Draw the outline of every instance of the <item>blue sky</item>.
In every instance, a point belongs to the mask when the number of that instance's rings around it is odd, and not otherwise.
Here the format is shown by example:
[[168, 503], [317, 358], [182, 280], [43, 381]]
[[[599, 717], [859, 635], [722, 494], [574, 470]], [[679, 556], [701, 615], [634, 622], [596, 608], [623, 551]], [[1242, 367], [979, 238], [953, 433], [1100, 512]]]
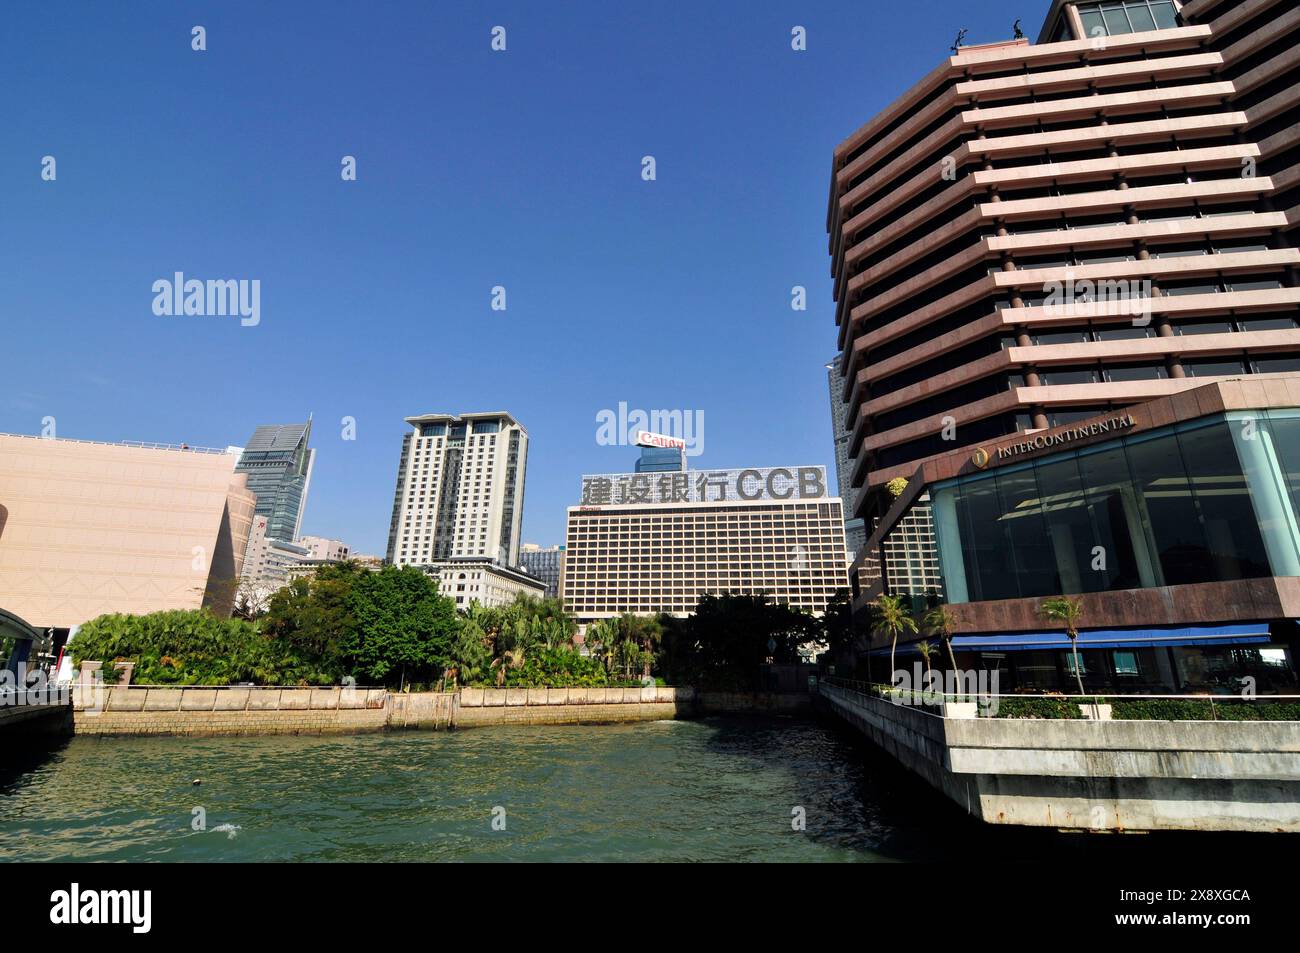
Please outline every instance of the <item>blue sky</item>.
[[[581, 473], [630, 471], [635, 449], [596, 445], [596, 414], [617, 407], [703, 411], [704, 452], [691, 466], [834, 465], [823, 364], [836, 350], [824, 219], [833, 146], [943, 59], [959, 27], [973, 43], [1007, 38], [1017, 15], [1034, 37], [1047, 2], [560, 3], [298, 2], [9, 2], [0, 21], [0, 262], [1, 432], [36, 433], [51, 415], [61, 437], [241, 446], [257, 425], [314, 418], [317, 465], [303, 531], [343, 539], [359, 551], [383, 554], [404, 415], [508, 409], [531, 433], [523, 538], [545, 544], [563, 542], [564, 508], [577, 502]], [[232, 317], [155, 316], [152, 283], [179, 270], [188, 277], [260, 279], [261, 324], [248, 328]], [[807, 287], [807, 311], [790, 309], [791, 286]], [[340, 180], [342, 156], [357, 157], [357, 181]], [[807, 52], [790, 50], [793, 26], [807, 28]], [[492, 26], [506, 27], [506, 52], [490, 50]], [[191, 50], [193, 25], [207, 28], [207, 51]], [[642, 156], [655, 156], [657, 180], [641, 180]], [[491, 310], [491, 288], [505, 286], [507, 310]], [[41, 181], [41, 160], [56, 157], [57, 180]], [[342, 440], [341, 418], [356, 418], [356, 440]]]

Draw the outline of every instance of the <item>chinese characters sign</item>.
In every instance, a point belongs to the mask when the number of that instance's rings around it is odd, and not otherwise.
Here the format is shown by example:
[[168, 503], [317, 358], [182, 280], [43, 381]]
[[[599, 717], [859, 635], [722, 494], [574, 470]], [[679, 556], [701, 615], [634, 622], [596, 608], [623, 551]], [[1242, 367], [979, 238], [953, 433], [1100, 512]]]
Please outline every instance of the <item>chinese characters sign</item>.
[[681, 472], [654, 472], [625, 474], [583, 475], [581, 506], [715, 502], [738, 502], [825, 498], [827, 494], [825, 467], [813, 467], [719, 470], [696, 470]]

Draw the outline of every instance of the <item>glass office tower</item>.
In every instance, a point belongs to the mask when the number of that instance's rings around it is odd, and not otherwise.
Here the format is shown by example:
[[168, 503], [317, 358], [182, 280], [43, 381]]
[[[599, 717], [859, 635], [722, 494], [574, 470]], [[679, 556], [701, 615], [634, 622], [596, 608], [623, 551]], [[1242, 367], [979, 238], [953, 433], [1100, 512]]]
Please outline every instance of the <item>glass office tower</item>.
[[642, 447], [640, 456], [635, 464], [635, 472], [639, 473], [650, 472], [664, 472], [681, 471], [685, 469], [683, 451], [676, 448]]
[[291, 543], [298, 537], [308, 492], [315, 451], [308, 447], [311, 425], [310, 419], [302, 424], [259, 426], [246, 446], [236, 467], [236, 472], [248, 473], [248, 488], [257, 495], [256, 515], [267, 517], [266, 537]]

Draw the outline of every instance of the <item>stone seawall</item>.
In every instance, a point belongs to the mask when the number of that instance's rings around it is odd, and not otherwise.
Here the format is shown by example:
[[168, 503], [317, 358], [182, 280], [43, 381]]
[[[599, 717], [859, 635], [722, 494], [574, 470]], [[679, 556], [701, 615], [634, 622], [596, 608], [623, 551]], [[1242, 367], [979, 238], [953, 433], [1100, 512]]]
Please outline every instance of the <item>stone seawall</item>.
[[657, 720], [669, 720], [692, 713], [695, 694], [691, 688], [649, 687], [639, 688], [497, 689], [463, 689], [459, 694], [456, 727], [510, 724], [594, 724]]
[[818, 692], [832, 710], [880, 747], [977, 818], [992, 823], [1090, 830], [1167, 830], [1300, 831], [1300, 722], [1104, 721], [943, 717], [823, 682]]
[[811, 696], [805, 693], [774, 693], [766, 692], [756, 693], [734, 692], [700, 692], [697, 697], [697, 709], [701, 714], [723, 713], [747, 714], [751, 713], [800, 715], [811, 714], [813, 709]]
[[196, 687], [166, 688], [141, 686], [109, 687], [97, 692], [79, 687], [74, 694], [74, 730], [75, 734], [108, 735], [138, 734], [161, 735], [271, 734], [314, 734], [377, 731], [387, 728], [393, 707], [386, 690], [330, 688]]
[[110, 687], [97, 692], [79, 687], [75, 693], [73, 729], [77, 734], [112, 735], [328, 734], [405, 729], [433, 729], [508, 724], [589, 724], [671, 719], [693, 712], [696, 693], [690, 688], [463, 689], [456, 693], [391, 693], [381, 689], [223, 687], [166, 688], [147, 686]]

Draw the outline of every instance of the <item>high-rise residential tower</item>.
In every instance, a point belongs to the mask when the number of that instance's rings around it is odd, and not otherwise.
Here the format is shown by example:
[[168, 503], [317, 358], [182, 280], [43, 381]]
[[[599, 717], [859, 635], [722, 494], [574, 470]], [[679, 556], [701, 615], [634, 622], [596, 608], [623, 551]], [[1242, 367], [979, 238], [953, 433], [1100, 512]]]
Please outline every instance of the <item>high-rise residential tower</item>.
[[242, 453], [235, 471], [248, 474], [248, 488], [257, 495], [256, 515], [266, 517], [266, 538], [293, 543], [298, 537], [310, 483], [315, 453], [309, 446], [311, 420], [301, 424], [258, 426]]
[[518, 563], [528, 441], [527, 431], [507, 412], [489, 412], [458, 415], [430, 414], [405, 418], [412, 429], [403, 437], [387, 551], [387, 562], [398, 565], [425, 566], [455, 558], [484, 558], [501, 565], [514, 566]]

